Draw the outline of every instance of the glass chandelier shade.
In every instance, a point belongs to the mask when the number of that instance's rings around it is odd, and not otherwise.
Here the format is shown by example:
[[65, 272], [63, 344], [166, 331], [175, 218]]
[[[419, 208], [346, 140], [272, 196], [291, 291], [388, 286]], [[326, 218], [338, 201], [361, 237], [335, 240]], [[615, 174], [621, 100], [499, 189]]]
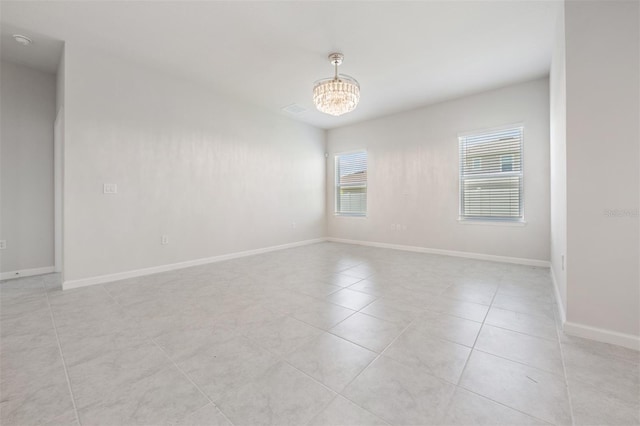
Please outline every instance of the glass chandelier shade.
[[335, 73], [334, 77], [320, 80], [315, 83], [313, 89], [313, 101], [319, 111], [332, 115], [337, 116], [347, 113], [353, 110], [357, 107], [360, 96], [360, 88], [359, 84], [354, 78], [342, 74], [338, 74], [337, 70], [343, 59], [343, 55], [338, 53], [333, 53], [329, 55], [330, 62], [335, 66]]

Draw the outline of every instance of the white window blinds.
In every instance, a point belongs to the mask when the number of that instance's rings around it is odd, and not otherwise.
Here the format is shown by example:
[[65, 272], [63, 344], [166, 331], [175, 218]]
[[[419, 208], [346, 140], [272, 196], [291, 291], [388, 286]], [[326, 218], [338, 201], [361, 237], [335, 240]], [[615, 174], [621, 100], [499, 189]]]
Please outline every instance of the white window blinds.
[[523, 143], [523, 127], [461, 137], [459, 138], [460, 152], [460, 218], [476, 220], [496, 220], [519, 221], [523, 220], [523, 173], [522, 165]]
[[336, 190], [335, 213], [341, 215], [363, 216], [366, 215], [367, 201], [367, 153], [363, 151], [341, 154], [335, 156], [335, 166], [336, 174], [335, 178]]

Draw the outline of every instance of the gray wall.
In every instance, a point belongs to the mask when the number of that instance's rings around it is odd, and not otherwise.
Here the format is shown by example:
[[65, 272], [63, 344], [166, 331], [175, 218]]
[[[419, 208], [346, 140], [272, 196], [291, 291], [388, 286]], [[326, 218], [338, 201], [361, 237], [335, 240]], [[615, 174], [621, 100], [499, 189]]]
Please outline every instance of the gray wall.
[[7, 241], [7, 249], [0, 251], [0, 272], [5, 273], [54, 266], [53, 169], [53, 126], [56, 110], [56, 76], [3, 61], [0, 66], [1, 137], [0, 238]]
[[[325, 142], [324, 131], [222, 96], [202, 85], [110, 55], [67, 43], [65, 53], [64, 234], [64, 286], [86, 285], [86, 279], [318, 238], [325, 236]], [[103, 183], [118, 184], [118, 194], [103, 195]], [[162, 234], [169, 235], [169, 244], [161, 245]]]
[[[547, 261], [549, 257], [549, 98], [548, 79], [544, 78], [361, 123], [328, 131], [328, 149], [331, 160], [336, 153], [365, 149], [368, 153], [368, 213], [366, 218], [334, 216], [334, 161], [328, 161], [327, 175], [328, 233], [330, 237], [436, 249]], [[458, 134], [508, 125], [524, 123], [524, 189], [525, 227], [507, 224], [464, 224], [459, 222], [459, 153]], [[392, 229], [392, 224], [401, 225], [400, 231]]]
[[627, 336], [640, 349], [640, 227], [638, 213], [640, 206], [640, 169], [639, 165], [640, 143], [640, 46], [639, 3], [635, 1], [614, 1], [606, 2], [568, 1], [565, 8], [566, 54], [566, 91], [567, 219], [567, 322], [580, 328], [583, 334], [603, 330]]

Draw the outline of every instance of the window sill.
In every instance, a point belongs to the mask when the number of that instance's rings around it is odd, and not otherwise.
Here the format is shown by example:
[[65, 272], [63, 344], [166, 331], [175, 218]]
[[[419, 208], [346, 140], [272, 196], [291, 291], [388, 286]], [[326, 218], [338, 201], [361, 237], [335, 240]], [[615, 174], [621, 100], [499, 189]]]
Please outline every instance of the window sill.
[[497, 226], [518, 227], [522, 227], [527, 225], [527, 221], [503, 221], [495, 220], [497, 221], [487, 220], [460, 219], [458, 219], [458, 223], [465, 225], [482, 225]]
[[359, 219], [366, 219], [367, 217], [366, 213], [365, 215], [348, 214], [334, 213], [334, 217], [346, 218]]

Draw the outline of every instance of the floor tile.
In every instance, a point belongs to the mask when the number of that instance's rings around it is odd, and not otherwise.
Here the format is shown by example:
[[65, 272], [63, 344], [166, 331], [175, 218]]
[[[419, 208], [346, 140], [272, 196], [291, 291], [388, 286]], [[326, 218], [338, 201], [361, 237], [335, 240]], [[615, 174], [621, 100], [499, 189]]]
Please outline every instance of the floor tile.
[[235, 335], [227, 331], [219, 332], [208, 330], [198, 332], [182, 333], [174, 333], [158, 337], [156, 341], [169, 357], [217, 404], [228, 393], [233, 393], [245, 384], [253, 381], [278, 362], [277, 357], [244, 337]]
[[[118, 391], [112, 391], [86, 405], [78, 407], [78, 413], [82, 424], [93, 425], [141, 425], [173, 423], [209, 402], [186, 377], [173, 366], [168, 366], [161, 370], [150, 374], [137, 380], [125, 383]], [[77, 394], [74, 386], [74, 396]], [[85, 387], [81, 392], [87, 391]]]
[[376, 299], [376, 296], [352, 290], [346, 288], [325, 297], [328, 302], [354, 310], [359, 310], [368, 305]]
[[438, 379], [422, 371], [413, 369], [383, 356], [379, 358], [370, 366], [353, 382], [342, 393], [350, 400], [388, 422], [392, 424], [407, 425], [421, 425], [438, 424], [455, 390], [454, 386]]
[[330, 330], [331, 333], [355, 343], [376, 352], [380, 352], [394, 340], [401, 333], [404, 328], [401, 324], [386, 321], [370, 316], [364, 314], [356, 313]]
[[631, 395], [625, 400], [621, 399], [615, 394], [589, 384], [569, 380], [569, 388], [575, 425], [592, 425], [594, 426], [615, 425], [621, 426], [626, 425], [636, 425], [640, 424], [640, 394]]
[[554, 308], [553, 303], [535, 298], [509, 295], [498, 293], [495, 297], [492, 306], [498, 308], [527, 314], [538, 315], [544, 315], [551, 319], [554, 319]]
[[75, 420], [75, 416], [68, 386], [66, 381], [54, 384], [41, 386], [29, 389], [28, 392], [18, 397], [9, 397], [3, 393], [2, 402], [0, 402], [0, 424], [5, 425], [56, 425], [66, 424], [71, 425]]
[[567, 377], [571, 385], [573, 380], [592, 385], [605, 393], [630, 402], [639, 401], [640, 389], [640, 353], [632, 350], [611, 345], [578, 338], [571, 338], [570, 343], [563, 343], [562, 347]]
[[369, 364], [376, 357], [375, 353], [361, 347], [329, 333], [325, 333], [286, 357], [287, 361], [297, 368], [324, 384], [338, 393]]
[[384, 351], [383, 355], [419, 371], [423, 371], [452, 383], [457, 383], [468, 359], [471, 349], [467, 347], [426, 335], [414, 328], [410, 327]]
[[217, 405], [235, 425], [299, 425], [307, 423], [325, 407], [334, 397], [335, 393], [314, 381], [304, 374], [285, 363], [281, 362], [266, 371], [254, 380], [246, 384], [233, 393], [230, 393]]
[[557, 340], [557, 336], [555, 320], [543, 315], [533, 315], [492, 307], [489, 311], [485, 323], [514, 331], [516, 331], [534, 336], [553, 340]]
[[453, 299], [486, 305], [490, 305], [497, 289], [492, 286], [485, 287], [481, 286], [476, 286], [472, 284], [454, 284], [447, 288], [441, 295]]
[[233, 426], [218, 408], [212, 404], [209, 404], [191, 413], [184, 418], [172, 425], [173, 426]]
[[262, 347], [280, 356], [284, 356], [318, 336], [323, 332], [319, 329], [311, 326], [289, 316], [284, 316], [279, 318], [265, 322], [257, 326], [241, 330], [244, 335]]
[[460, 386], [476, 393], [533, 416], [554, 424], [571, 424], [569, 405], [564, 378], [521, 364], [478, 351], [473, 351], [460, 382]]
[[474, 345], [482, 324], [479, 322], [469, 320], [459, 317], [446, 314], [431, 312], [425, 312], [415, 319], [410, 328], [415, 329], [426, 335], [433, 336], [467, 346], [471, 347]]
[[489, 307], [484, 305], [442, 297], [432, 297], [425, 308], [431, 311], [444, 313], [475, 321], [482, 322], [487, 314]]
[[424, 312], [424, 310], [411, 305], [406, 304], [405, 302], [384, 297], [375, 300], [359, 312], [381, 319], [406, 325], [410, 323]]
[[344, 398], [338, 395], [328, 407], [315, 417], [308, 426], [388, 426], [388, 423]]
[[290, 290], [315, 297], [321, 298], [325, 297], [342, 289], [343, 287], [333, 285], [324, 283], [319, 281], [302, 281], [288, 287]]
[[557, 341], [548, 340], [492, 326], [485, 324], [482, 328], [475, 347], [476, 349], [531, 366], [564, 377], [564, 372], [561, 354], [559, 345]]
[[332, 285], [343, 287], [347, 287], [356, 283], [363, 279], [343, 274], [335, 274], [325, 279], [325, 282]]
[[386, 281], [378, 279], [364, 279], [351, 285], [347, 288], [352, 290], [370, 294], [374, 296], [383, 296], [384, 291], [387, 286]]
[[[640, 353], [563, 334], [558, 325], [553, 288], [548, 268], [543, 268], [334, 243], [323, 243], [62, 292], [60, 273], [0, 282], [0, 424], [78, 425], [60, 352], [62, 348], [82, 424], [228, 425], [232, 416], [237, 424], [410, 424], [543, 424], [631, 425], [640, 423]], [[569, 397], [575, 418], [570, 418]]]
[[459, 426], [476, 425], [484, 425], [488, 426], [503, 425], [508, 425], [512, 426], [521, 425], [550, 425], [548, 423], [525, 414], [463, 389], [458, 388], [455, 393], [447, 410], [442, 420], [443, 425]]
[[356, 311], [349, 309], [327, 302], [321, 301], [317, 301], [292, 313], [291, 316], [306, 323], [324, 330], [327, 330], [331, 328], [356, 312]]

